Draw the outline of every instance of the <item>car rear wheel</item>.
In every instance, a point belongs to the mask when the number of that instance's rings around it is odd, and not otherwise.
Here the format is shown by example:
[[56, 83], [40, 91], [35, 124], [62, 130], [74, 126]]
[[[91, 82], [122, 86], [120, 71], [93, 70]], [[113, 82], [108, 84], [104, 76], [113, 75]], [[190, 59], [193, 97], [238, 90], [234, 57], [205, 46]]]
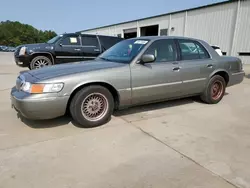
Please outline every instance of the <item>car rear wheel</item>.
[[43, 56], [38, 56], [34, 58], [33, 58], [30, 64], [29, 68], [32, 69], [38, 69], [43, 67], [50, 66], [52, 65], [52, 61], [47, 57]]
[[202, 95], [201, 96], [201, 100], [209, 104], [216, 104], [221, 101], [221, 100], [224, 96], [226, 87], [226, 83], [224, 78], [219, 75], [214, 75], [210, 80], [206, 89]]
[[85, 88], [84, 88], [76, 93], [72, 100], [70, 104], [70, 112], [72, 117], [81, 127], [88, 128], [99, 126], [104, 124], [108, 122], [110, 119], [114, 109], [114, 99], [112, 95], [109, 90], [104, 87], [100, 86], [89, 86]]

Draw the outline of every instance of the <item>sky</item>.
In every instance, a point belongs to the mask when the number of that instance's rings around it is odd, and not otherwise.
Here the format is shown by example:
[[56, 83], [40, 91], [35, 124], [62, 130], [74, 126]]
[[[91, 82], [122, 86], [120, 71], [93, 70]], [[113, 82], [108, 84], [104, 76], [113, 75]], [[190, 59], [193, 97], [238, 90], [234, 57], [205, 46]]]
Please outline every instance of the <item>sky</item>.
[[38, 29], [45, 30], [53, 30], [59, 34], [67, 32], [74, 32], [96, 27], [142, 18], [166, 13], [209, 4], [224, 1], [222, 0], [122, 0], [66, 0], [21, 0], [1, 0], [0, 7], [0, 21], [4, 21], [8, 20], [15, 21], [31, 25]]

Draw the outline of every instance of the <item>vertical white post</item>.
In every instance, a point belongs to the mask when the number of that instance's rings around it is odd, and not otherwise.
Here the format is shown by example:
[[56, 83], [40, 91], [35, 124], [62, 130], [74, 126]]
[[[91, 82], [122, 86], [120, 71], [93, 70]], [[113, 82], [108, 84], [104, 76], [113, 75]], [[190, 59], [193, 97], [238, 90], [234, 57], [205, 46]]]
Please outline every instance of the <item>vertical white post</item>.
[[111, 30], [109, 26], [109, 34], [111, 37]]
[[183, 32], [183, 36], [186, 36], [187, 24], [187, 11], [185, 11], [184, 25]]
[[139, 21], [137, 21], [137, 37], [140, 37], [141, 35], [140, 30]]
[[238, 0], [235, 18], [234, 28], [232, 37], [231, 42], [231, 46], [229, 55], [233, 55], [235, 44], [236, 36], [238, 28], [238, 23], [240, 11], [240, 0]]
[[169, 16], [169, 20], [168, 33], [169, 37], [171, 34], [171, 13]]

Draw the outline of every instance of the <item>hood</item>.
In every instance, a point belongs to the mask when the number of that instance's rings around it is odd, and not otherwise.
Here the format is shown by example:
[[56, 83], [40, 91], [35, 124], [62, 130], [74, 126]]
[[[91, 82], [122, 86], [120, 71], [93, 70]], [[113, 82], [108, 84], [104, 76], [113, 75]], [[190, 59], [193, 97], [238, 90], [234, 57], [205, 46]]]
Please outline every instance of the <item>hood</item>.
[[38, 51], [42, 49], [44, 50], [45, 49], [49, 50], [53, 49], [53, 44], [45, 43], [37, 43], [33, 44], [24, 44], [16, 47], [17, 51], [21, 49], [21, 47], [25, 47], [23, 46], [27, 47], [28, 51], [34, 51], [38, 50]]
[[93, 71], [105, 69], [119, 67], [127, 65], [122, 63], [111, 62], [100, 60], [92, 60], [94, 61], [78, 62], [72, 63], [68, 63], [57, 65], [52, 66], [50, 67], [46, 67], [29, 71], [27, 72], [30, 74], [40, 80], [50, 79], [53, 78], [68, 75], [80, 73]]

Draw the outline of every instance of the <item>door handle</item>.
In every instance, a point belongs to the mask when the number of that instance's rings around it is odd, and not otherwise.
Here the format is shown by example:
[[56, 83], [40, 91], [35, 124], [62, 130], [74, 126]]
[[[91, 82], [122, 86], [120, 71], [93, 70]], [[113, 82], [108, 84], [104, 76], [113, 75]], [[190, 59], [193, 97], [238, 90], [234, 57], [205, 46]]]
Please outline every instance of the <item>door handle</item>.
[[97, 49], [94, 49], [95, 52], [99, 52], [101, 50]]
[[207, 67], [208, 68], [213, 68], [213, 65], [212, 64], [208, 64]]
[[176, 72], [178, 72], [180, 69], [180, 67], [174, 67], [172, 70]]
[[73, 49], [76, 51], [81, 51], [81, 49]]

